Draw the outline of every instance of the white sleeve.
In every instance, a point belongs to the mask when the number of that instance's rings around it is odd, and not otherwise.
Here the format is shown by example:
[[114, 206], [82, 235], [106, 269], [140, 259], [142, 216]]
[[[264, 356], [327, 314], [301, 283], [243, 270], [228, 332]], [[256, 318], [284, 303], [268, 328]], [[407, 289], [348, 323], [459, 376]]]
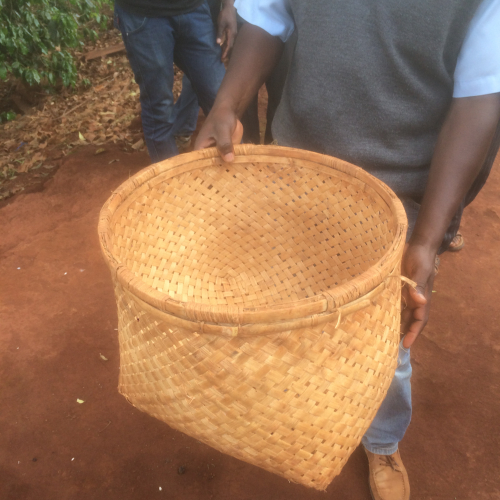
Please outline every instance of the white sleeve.
[[460, 52], [455, 71], [453, 97], [467, 97], [500, 92], [500, 0], [483, 0], [473, 18]]
[[295, 28], [293, 16], [289, 5], [288, 0], [235, 0], [235, 6], [239, 15], [246, 21], [263, 29], [270, 34], [274, 36], [279, 36], [284, 43], [293, 32]]

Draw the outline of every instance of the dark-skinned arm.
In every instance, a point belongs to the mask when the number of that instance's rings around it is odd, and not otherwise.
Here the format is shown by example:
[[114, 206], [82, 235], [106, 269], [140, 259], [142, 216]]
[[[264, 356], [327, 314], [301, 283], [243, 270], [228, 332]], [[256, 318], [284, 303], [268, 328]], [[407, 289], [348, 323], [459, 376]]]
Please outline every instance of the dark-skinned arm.
[[402, 273], [417, 283], [417, 290], [405, 288], [403, 301], [405, 305], [402, 315], [402, 332], [406, 334], [403, 344], [406, 348], [410, 347], [427, 323], [434, 276], [434, 265], [435, 257], [450, 221], [477, 175], [487, 154], [500, 119], [500, 93], [453, 99], [438, 139], [432, 161], [427, 185], [415, 228], [405, 251], [402, 266]]
[[268, 77], [279, 60], [283, 49], [283, 42], [277, 37], [270, 35], [262, 29], [246, 22], [241, 28], [235, 43], [227, 71], [218, 93], [213, 107], [201, 129], [195, 144], [195, 149], [200, 149], [212, 146], [216, 146], [222, 158], [226, 161], [233, 161], [234, 157], [233, 145], [241, 142], [242, 132], [242, 127], [239, 119], [254, 96]]

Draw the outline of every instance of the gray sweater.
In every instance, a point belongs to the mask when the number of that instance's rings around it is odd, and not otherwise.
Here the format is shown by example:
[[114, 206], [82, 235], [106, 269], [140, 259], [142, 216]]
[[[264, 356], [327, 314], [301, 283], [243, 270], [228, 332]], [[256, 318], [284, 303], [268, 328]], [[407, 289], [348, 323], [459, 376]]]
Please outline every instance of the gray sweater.
[[282, 99], [273, 124], [273, 134], [280, 144], [317, 151], [339, 157], [364, 168], [388, 184], [400, 196], [410, 196], [418, 201], [423, 193], [436, 140], [452, 98], [454, 72], [458, 56], [470, 22], [481, 0], [290, 0], [297, 30], [297, 41]]

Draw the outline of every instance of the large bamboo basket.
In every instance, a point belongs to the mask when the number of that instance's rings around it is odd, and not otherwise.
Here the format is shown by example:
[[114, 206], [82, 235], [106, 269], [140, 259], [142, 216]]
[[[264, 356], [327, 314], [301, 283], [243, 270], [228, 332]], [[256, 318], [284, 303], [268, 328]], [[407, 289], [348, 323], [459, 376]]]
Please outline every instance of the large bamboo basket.
[[136, 407], [216, 449], [294, 481], [321, 490], [336, 476], [368, 428], [388, 389], [396, 367], [400, 324], [400, 266], [407, 224], [403, 206], [388, 187], [359, 168], [334, 158], [285, 147], [237, 146], [234, 164], [223, 163], [214, 149], [193, 152], [150, 166], [127, 181], [113, 193], [101, 211], [99, 230], [101, 247], [112, 273], [118, 305], [120, 357], [119, 391]]

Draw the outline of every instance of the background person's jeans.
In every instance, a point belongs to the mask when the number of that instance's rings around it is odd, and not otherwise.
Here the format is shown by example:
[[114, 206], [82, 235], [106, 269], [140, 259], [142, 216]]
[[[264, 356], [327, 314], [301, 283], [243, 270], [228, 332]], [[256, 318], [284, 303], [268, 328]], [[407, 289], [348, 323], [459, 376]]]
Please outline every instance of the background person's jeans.
[[184, 74], [182, 81], [182, 90], [180, 95], [174, 106], [174, 127], [173, 134], [176, 136], [191, 136], [196, 129], [199, 111], [198, 99], [189, 79]]
[[[180, 95], [174, 106], [174, 136], [191, 136], [196, 129], [199, 111], [199, 107], [198, 99], [189, 79], [184, 74], [182, 81], [182, 90]], [[221, 0], [207, 0], [211, 16], [215, 29], [217, 29], [218, 16], [220, 12], [221, 4]]]
[[115, 4], [115, 24], [121, 31], [130, 63], [140, 90], [143, 129], [149, 153], [154, 163], [178, 154], [174, 136], [174, 124], [175, 120], [173, 92], [172, 92], [174, 76], [173, 63], [177, 64], [189, 79], [205, 114], [210, 111], [225, 72], [221, 57], [220, 47], [216, 43], [216, 33], [207, 3], [203, 2], [197, 9], [185, 14], [159, 18], [148, 18], [131, 14]]

